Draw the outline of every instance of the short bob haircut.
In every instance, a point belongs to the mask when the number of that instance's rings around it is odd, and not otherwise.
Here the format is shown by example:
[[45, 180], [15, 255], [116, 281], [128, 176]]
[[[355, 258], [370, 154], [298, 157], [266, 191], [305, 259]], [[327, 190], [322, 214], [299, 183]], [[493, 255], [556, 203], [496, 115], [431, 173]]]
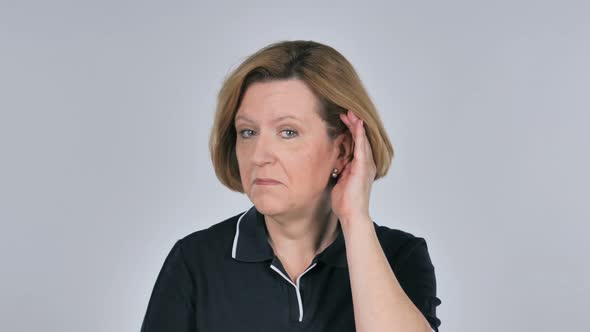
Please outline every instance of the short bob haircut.
[[371, 146], [377, 170], [375, 180], [386, 175], [393, 158], [393, 148], [374, 105], [355, 70], [345, 57], [332, 47], [313, 41], [295, 40], [275, 42], [255, 52], [227, 75], [218, 94], [215, 117], [209, 140], [210, 153], [216, 175], [223, 185], [234, 191], [244, 193], [239, 170], [235, 147], [237, 135], [234, 123], [234, 119], [245, 91], [252, 83], [291, 79], [300, 79], [306, 84], [318, 99], [318, 114], [326, 124], [328, 138], [333, 139], [342, 133], [349, 130], [339, 117], [339, 114], [346, 114], [348, 109], [364, 121], [365, 131]]

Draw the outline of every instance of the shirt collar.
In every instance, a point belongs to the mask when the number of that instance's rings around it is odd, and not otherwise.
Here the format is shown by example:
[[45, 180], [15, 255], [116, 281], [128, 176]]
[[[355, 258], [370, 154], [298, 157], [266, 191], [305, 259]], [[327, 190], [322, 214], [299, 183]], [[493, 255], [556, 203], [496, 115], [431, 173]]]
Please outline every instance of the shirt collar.
[[[236, 231], [234, 237], [234, 242], [232, 248], [232, 258], [238, 261], [245, 262], [260, 262], [268, 260], [273, 260], [275, 256], [272, 248], [268, 242], [268, 232], [264, 219], [264, 215], [257, 210], [255, 206], [252, 207], [240, 215], [236, 224]], [[336, 238], [327, 248], [316, 256], [317, 259], [325, 263], [334, 267], [347, 268], [346, 247], [344, 239], [344, 235], [340, 229]], [[376, 232], [378, 225], [374, 222], [373, 223]]]
[[[268, 233], [264, 219], [264, 215], [253, 206], [250, 209], [241, 214], [237, 221], [232, 250], [232, 258], [238, 261], [247, 262], [260, 262], [274, 259], [274, 252], [268, 241]], [[343, 232], [340, 230], [336, 239], [322, 252], [316, 256], [317, 259], [331, 266], [336, 267], [344, 268], [348, 267], [347, 262], [345, 243]], [[373, 226], [377, 227], [375, 222]]]

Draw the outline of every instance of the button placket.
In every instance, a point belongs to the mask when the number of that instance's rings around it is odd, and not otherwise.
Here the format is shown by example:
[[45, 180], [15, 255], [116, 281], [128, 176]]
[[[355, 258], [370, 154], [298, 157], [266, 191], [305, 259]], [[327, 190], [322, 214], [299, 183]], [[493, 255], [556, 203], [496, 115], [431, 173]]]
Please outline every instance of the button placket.
[[280, 275], [295, 288], [298, 303], [299, 313], [299, 322], [303, 322], [303, 305], [300, 287], [300, 281], [303, 276], [314, 267], [317, 265], [317, 261], [316, 263], [314, 259], [314, 263], [309, 267], [296, 279], [296, 283], [293, 283], [287, 275], [277, 267], [271, 263], [270, 267], [276, 272]]

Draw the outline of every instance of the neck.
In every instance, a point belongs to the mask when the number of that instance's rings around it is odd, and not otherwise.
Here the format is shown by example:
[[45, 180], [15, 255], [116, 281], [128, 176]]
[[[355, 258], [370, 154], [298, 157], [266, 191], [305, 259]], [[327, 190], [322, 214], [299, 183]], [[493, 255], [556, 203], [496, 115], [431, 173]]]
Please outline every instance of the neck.
[[296, 259], [306, 260], [308, 261], [329, 246], [336, 238], [340, 230], [340, 226], [337, 216], [332, 212], [328, 194], [328, 198], [319, 202], [316, 207], [310, 210], [294, 212], [289, 214], [265, 215], [265, 222], [269, 238], [268, 240], [276, 255]]

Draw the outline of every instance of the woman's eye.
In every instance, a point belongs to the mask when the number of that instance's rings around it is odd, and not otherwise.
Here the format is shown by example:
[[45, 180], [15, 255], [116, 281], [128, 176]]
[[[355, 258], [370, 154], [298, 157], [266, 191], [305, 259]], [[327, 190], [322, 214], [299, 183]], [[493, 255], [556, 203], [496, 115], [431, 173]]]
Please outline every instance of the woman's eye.
[[244, 136], [243, 133], [246, 132], [250, 132], [253, 130], [247, 129], [239, 131], [240, 136], [244, 138], [248, 138], [250, 136]]
[[294, 130], [286, 129], [281, 132], [289, 132], [294, 134], [288, 135], [287, 139], [288, 138], [291, 138], [296, 136], [297, 134], [298, 133]]
[[[286, 129], [281, 131], [282, 132], [287, 132], [287, 135], [281, 137], [288, 139], [295, 137], [298, 134], [297, 131], [289, 129]], [[251, 136], [251, 134], [244, 134], [248, 132], [252, 132], [254, 131], [249, 129], [239, 130], [239, 135], [243, 138], [250, 138]]]

